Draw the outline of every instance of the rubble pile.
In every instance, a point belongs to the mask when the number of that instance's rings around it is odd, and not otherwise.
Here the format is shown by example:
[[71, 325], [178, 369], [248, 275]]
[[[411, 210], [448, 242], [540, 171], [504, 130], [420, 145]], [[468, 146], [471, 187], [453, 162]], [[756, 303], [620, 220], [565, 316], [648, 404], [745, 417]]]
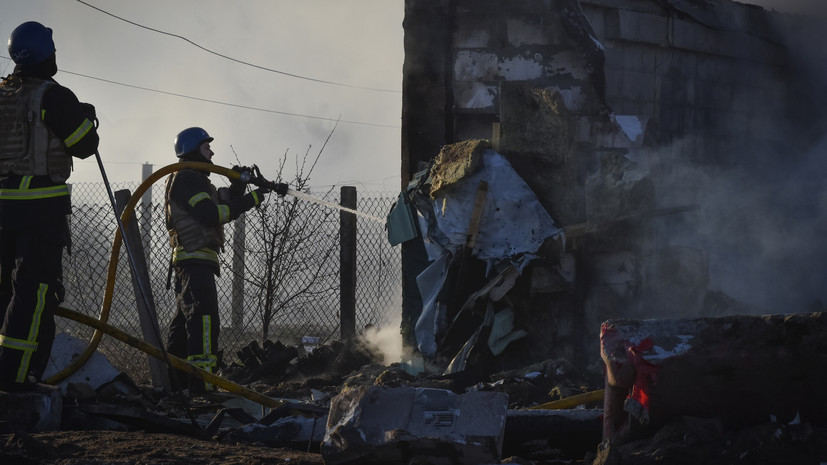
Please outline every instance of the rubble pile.
[[[700, 380], [732, 376], [719, 365], [733, 359], [718, 357], [705, 376], [696, 361], [732, 350], [733, 345], [759, 335], [768, 354], [778, 354], [776, 362], [796, 371], [793, 357], [808, 347], [823, 347], [823, 315], [810, 318], [732, 318], [726, 321], [710, 319], [680, 323], [624, 320], [606, 323], [627, 336], [612, 339], [618, 348], [646, 333], [656, 342], [647, 352], [642, 345], [636, 349], [652, 363], [660, 360], [662, 384], [652, 384], [651, 422], [648, 428], [624, 411], [623, 416], [638, 434], [603, 442], [611, 406], [605, 415], [601, 399], [555, 408], [553, 404], [604, 388], [604, 379], [564, 359], [551, 359], [488, 374], [473, 384], [458, 374], [410, 373], [410, 366], [400, 363], [385, 365], [373, 362], [380, 356], [361, 343], [346, 351], [338, 342], [322, 345], [291, 360], [288, 368], [249, 385], [258, 391], [285, 401], [281, 407], [268, 410], [230, 393], [217, 392], [194, 398], [167, 394], [156, 388], [136, 385], [122, 373], [94, 388], [79, 382], [50, 390], [62, 403], [59, 426], [60, 431], [21, 436], [8, 431], [1, 437], [0, 458], [40, 458], [65, 456], [67, 436], [74, 433], [85, 441], [71, 452], [86, 448], [92, 455], [93, 443], [84, 433], [116, 432], [133, 433], [136, 444], [151, 436], [172, 456], [179, 444], [161, 445], [171, 437], [191, 438], [238, 454], [238, 446], [316, 454], [318, 463], [406, 463], [415, 458], [438, 464], [438, 458], [453, 457], [453, 463], [519, 463], [534, 464], [587, 463], [596, 465], [626, 463], [732, 463], [733, 457], [769, 457], [768, 464], [782, 456], [803, 461], [824, 456], [827, 431], [807, 410], [774, 409], [776, 416], [756, 417], [746, 425], [735, 425], [725, 416], [695, 408], [713, 404]], [[747, 356], [743, 370], [776, 391], [766, 390], [779, 406], [784, 389], [749, 363], [759, 363]], [[486, 428], [487, 442], [477, 438], [478, 432], [459, 420], [494, 414], [492, 399], [498, 399], [500, 421], [479, 420], [475, 428]], [[684, 346], [693, 327], [699, 351], [690, 359]], [[657, 389], [674, 389], [683, 382], [683, 390], [701, 389], [694, 393], [663, 397]], [[191, 463], [173, 457], [163, 463]], [[729, 338], [714, 333], [728, 327]], [[817, 395], [800, 398], [818, 404]], [[0, 395], [0, 402], [12, 398], [12, 394]], [[607, 393], [619, 390], [608, 382]], [[727, 383], [715, 383], [719, 389], [727, 389]], [[625, 390], [619, 405], [627, 404]], [[378, 435], [377, 431], [396, 431], [392, 434]], [[98, 457], [118, 450], [111, 447]], [[412, 404], [403, 409], [403, 398]], [[673, 359], [663, 357], [667, 352], [675, 355]], [[364, 437], [358, 431], [374, 431]], [[754, 405], [756, 411], [769, 404]], [[117, 440], [128, 443], [129, 435]]]

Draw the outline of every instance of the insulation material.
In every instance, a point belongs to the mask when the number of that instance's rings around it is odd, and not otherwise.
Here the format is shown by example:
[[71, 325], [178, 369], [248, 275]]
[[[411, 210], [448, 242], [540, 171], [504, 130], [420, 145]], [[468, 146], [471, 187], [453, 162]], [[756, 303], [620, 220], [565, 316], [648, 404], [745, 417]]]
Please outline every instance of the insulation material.
[[[95, 351], [85, 364], [57, 385], [65, 392], [70, 383], [85, 383], [95, 389], [113, 380], [122, 373], [112, 366], [106, 357], [99, 351]], [[55, 338], [51, 353], [50, 360], [42, 378], [47, 379], [61, 371], [75, 360], [86, 349], [88, 342], [60, 332]]]
[[465, 175], [460, 182], [455, 182], [450, 188], [439, 193], [433, 204], [438, 229], [444, 234], [447, 242], [439, 245], [450, 251], [459, 250], [465, 243], [478, 186], [482, 180], [489, 186], [476, 240], [473, 255], [482, 260], [507, 260], [517, 255], [536, 252], [547, 238], [562, 233], [548, 213], [539, 202], [533, 192], [502, 155], [491, 149], [482, 152], [481, 165], [477, 171]]

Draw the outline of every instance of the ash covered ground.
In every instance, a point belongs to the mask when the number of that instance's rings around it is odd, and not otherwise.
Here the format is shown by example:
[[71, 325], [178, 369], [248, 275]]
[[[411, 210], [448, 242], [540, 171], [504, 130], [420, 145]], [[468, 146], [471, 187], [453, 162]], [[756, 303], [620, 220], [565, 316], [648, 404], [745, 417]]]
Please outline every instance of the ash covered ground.
[[[131, 384], [130, 380], [122, 378], [117, 381], [119, 387], [105, 386], [93, 394], [68, 394], [64, 399], [64, 415], [62, 431], [34, 433], [13, 433], [0, 435], [0, 462], [20, 464], [267, 464], [325, 464], [317, 443], [294, 443], [288, 439], [254, 440], [240, 433], [241, 428], [229, 420], [212, 429], [207, 425], [233, 396], [222, 392], [195, 398], [166, 395], [153, 388]], [[551, 434], [545, 439], [513, 437], [506, 434], [501, 463], [540, 464], [584, 463], [597, 465], [620, 464], [722, 464], [745, 463], [759, 464], [820, 463], [827, 459], [827, 430], [790, 418], [767, 419], [766, 423], [733, 429], [714, 418], [677, 417], [651, 435], [619, 445], [600, 444], [600, 431], [583, 434], [576, 440], [568, 439], [562, 443]], [[447, 389], [459, 393], [475, 390], [490, 390], [508, 393], [509, 409], [521, 409], [604, 388], [602, 374], [583, 370], [564, 360], [549, 360], [487, 375], [482, 380], [467, 376], [411, 375], [399, 364], [383, 365], [380, 355], [364, 344], [350, 347], [335, 342], [298, 357], [280, 369], [258, 379], [248, 379], [253, 371], [241, 366], [225, 367], [225, 371], [257, 391], [270, 397], [294, 399], [323, 409], [335, 395], [354, 386], [379, 385], [388, 387], [407, 386]], [[111, 415], [78, 417], [81, 405], [114, 405], [108, 412], [128, 407], [147, 414], [118, 417], [116, 422]], [[181, 431], [173, 431], [160, 418], [179, 420]], [[598, 401], [577, 408], [602, 408]]]

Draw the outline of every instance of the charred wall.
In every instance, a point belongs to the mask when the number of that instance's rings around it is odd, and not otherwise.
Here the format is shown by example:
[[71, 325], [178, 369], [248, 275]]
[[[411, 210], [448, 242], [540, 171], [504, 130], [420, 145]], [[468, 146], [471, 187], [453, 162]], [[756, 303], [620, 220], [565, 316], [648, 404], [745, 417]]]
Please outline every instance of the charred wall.
[[[784, 222], [787, 205], [767, 194], [785, 183], [779, 176], [788, 166], [802, 166], [824, 120], [819, 82], [802, 72], [802, 52], [791, 49], [788, 32], [802, 26], [803, 21], [727, 0], [520, 0], [507, 3], [484, 0], [406, 0], [403, 108], [403, 183], [438, 153], [441, 146], [464, 140], [487, 139], [509, 160], [560, 226], [607, 221], [625, 214], [679, 205], [697, 205], [696, 211], [570, 240], [567, 261], [578, 264], [574, 294], [566, 297], [542, 295], [541, 286], [529, 289], [533, 306], [548, 306], [560, 314], [582, 311], [589, 329], [609, 317], [695, 316], [712, 311], [744, 311], [759, 301], [772, 307], [769, 297], [755, 290], [773, 276], [738, 273], [764, 264], [744, 262], [769, 254], [755, 217]], [[407, 243], [403, 247], [404, 274], [412, 278], [425, 262], [417, 244]], [[420, 307], [412, 280], [405, 283], [403, 310], [406, 321], [415, 321]], [[780, 203], [770, 215], [749, 211], [768, 202]], [[785, 268], [796, 259], [771, 257]], [[799, 202], [786, 188], [784, 201]], [[742, 278], [748, 285], [725, 280]], [[825, 231], [823, 222], [812, 231]]]

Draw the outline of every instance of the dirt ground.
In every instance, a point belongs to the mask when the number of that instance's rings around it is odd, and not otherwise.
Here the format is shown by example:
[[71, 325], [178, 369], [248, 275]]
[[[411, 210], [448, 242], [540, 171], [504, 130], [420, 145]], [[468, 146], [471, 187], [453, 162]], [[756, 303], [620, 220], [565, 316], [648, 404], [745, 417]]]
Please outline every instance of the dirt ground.
[[[525, 449], [521, 455], [504, 458], [501, 463], [515, 463], [529, 465], [575, 464], [598, 465], [694, 465], [702, 463], [707, 465], [747, 463], [762, 465], [810, 464], [817, 465], [827, 460], [827, 429], [813, 429], [808, 425], [791, 428], [769, 423], [738, 431], [723, 431], [716, 420], [682, 418], [666, 426], [653, 437], [619, 446], [595, 446], [594, 451], [579, 457], [566, 457], [544, 446], [534, 450]], [[110, 431], [59, 431], [33, 434], [20, 433], [0, 435], [0, 463], [19, 465], [39, 464], [64, 465], [179, 465], [205, 464], [238, 465], [279, 464], [306, 465], [325, 464], [321, 454], [288, 448], [274, 448], [259, 444], [240, 443], [230, 444], [175, 434]]]
[[225, 444], [181, 435], [140, 432], [96, 431], [60, 431], [47, 433], [0, 435], [0, 463], [21, 465], [38, 464], [71, 465], [180, 465], [199, 464], [244, 465], [286, 464], [297, 465], [315, 465], [324, 463], [320, 454], [282, 448], [274, 448], [253, 444]]
[[[221, 408], [221, 403], [200, 397], [185, 401], [186, 408], [182, 410], [180, 398], [173, 398], [148, 387], [134, 385], [134, 392], [125, 391], [123, 381], [117, 389], [102, 387], [91, 398], [64, 397], [63, 430], [54, 432], [0, 434], [0, 464], [110, 465], [273, 464], [307, 465], [325, 463], [317, 444], [282, 446], [254, 441], [234, 433], [243, 429], [243, 423], [222, 422], [220, 429], [194, 428], [175, 433], [164, 431], [164, 420], [175, 419], [188, 426], [186, 411], [199, 415], [199, 421], [209, 420]], [[739, 429], [728, 428], [720, 420], [678, 417], [648, 437], [620, 445], [600, 444], [600, 428], [580, 437], [581, 443], [574, 447], [553, 437], [529, 440], [510, 434], [507, 427], [502, 463], [533, 465], [582, 464], [586, 465], [777, 464], [797, 463], [819, 465], [827, 462], [827, 428], [787, 418]], [[580, 371], [564, 360], [548, 360], [516, 369], [492, 374], [481, 380], [471, 378], [410, 375], [397, 364], [390, 367], [373, 363], [370, 354], [333, 347], [327, 353], [323, 350], [273, 377], [247, 381], [250, 387], [270, 397], [295, 399], [324, 406], [330, 398], [350, 386], [371, 384], [392, 387], [403, 385], [447, 389], [460, 393], [470, 390], [492, 390], [509, 394], [509, 409], [519, 409], [602, 388], [602, 377]], [[151, 414], [156, 420], [145, 425], [118, 418], [118, 428], [107, 428], [93, 416], [77, 416], [76, 411], [85, 404], [96, 406], [118, 406]], [[241, 366], [235, 376], [250, 376]], [[582, 407], [600, 409], [602, 404], [596, 403]], [[311, 393], [325, 396], [312, 402]]]

